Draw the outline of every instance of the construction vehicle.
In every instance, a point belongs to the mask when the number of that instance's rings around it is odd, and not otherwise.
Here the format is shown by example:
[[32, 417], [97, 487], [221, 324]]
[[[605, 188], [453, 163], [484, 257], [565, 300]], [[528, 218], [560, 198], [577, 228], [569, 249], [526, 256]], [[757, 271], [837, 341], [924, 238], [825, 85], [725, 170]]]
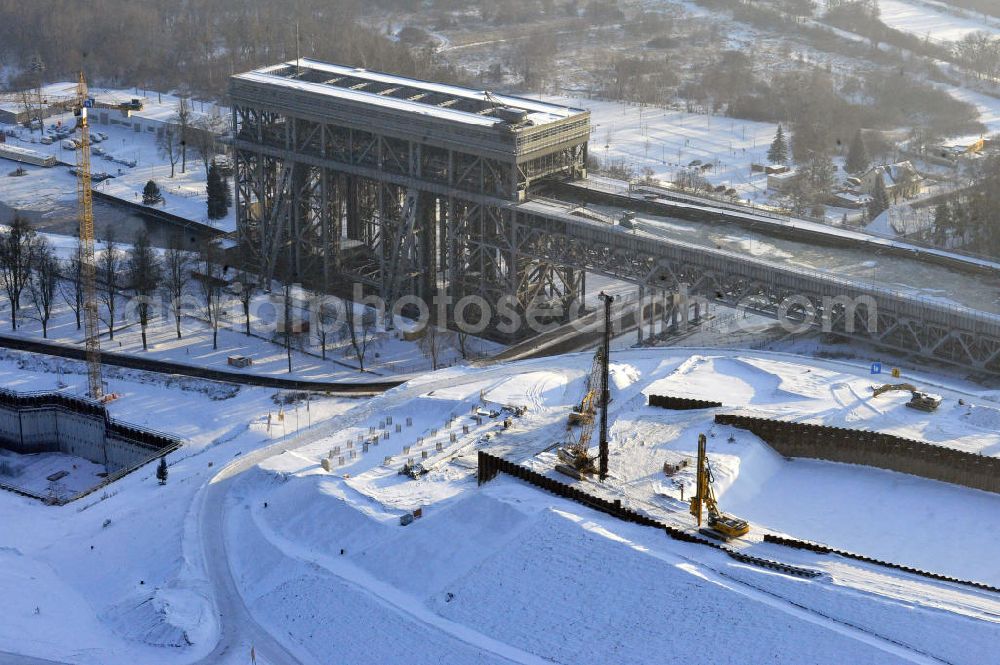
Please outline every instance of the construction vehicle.
[[[697, 519], [699, 530], [713, 537], [721, 537], [726, 540], [743, 536], [749, 532], [749, 524], [744, 520], [721, 512], [718, 507], [712, 486], [713, 478], [710, 464], [706, 452], [707, 440], [705, 434], [699, 434], [698, 447], [696, 495], [690, 499], [690, 511]], [[707, 509], [708, 517], [707, 524], [709, 531], [701, 529], [703, 508]]]
[[636, 215], [634, 211], [624, 211], [621, 216], [619, 223], [620, 226], [627, 229], [636, 230], [640, 228], [639, 222], [636, 219]]
[[[580, 403], [570, 414], [567, 426], [569, 431], [568, 444], [558, 449], [557, 454], [562, 463], [556, 467], [560, 472], [579, 478], [584, 474], [598, 473], [602, 481], [606, 478], [608, 470], [607, 406], [610, 400], [609, 381], [609, 369], [611, 330], [611, 306], [613, 298], [601, 292], [600, 296], [604, 304], [604, 319], [605, 327], [602, 344], [595, 353], [587, 380], [584, 395]], [[590, 455], [589, 448], [595, 425], [596, 410], [599, 405], [601, 412], [601, 431], [599, 445], [599, 457], [596, 459]], [[575, 426], [580, 426], [579, 438], [574, 438], [572, 432]]]
[[907, 407], [926, 412], [933, 412], [939, 407], [942, 401], [941, 396], [921, 391], [911, 384], [907, 383], [901, 383], [899, 384], [886, 384], [879, 386], [872, 386], [873, 397], [877, 397], [887, 392], [894, 391], [908, 391], [912, 394], [910, 401], [906, 403]]
[[[580, 473], [592, 474], [597, 472], [595, 465], [596, 459], [589, 454], [589, 447], [595, 424], [595, 411], [601, 388], [602, 350], [598, 350], [595, 354], [587, 381], [584, 395], [580, 403], [570, 413], [567, 426], [568, 438], [567, 444], [557, 450], [558, 457], [565, 465]], [[574, 436], [573, 431], [575, 427], [580, 427], [579, 436]]]

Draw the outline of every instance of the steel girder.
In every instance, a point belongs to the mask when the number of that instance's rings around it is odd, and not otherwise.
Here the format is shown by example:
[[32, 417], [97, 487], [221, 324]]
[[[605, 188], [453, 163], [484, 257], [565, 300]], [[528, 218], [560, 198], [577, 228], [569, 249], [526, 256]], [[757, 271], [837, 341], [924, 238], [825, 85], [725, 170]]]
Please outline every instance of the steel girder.
[[691, 295], [731, 306], [742, 307], [788, 321], [793, 328], [808, 327], [977, 370], [1000, 372], [1000, 317], [957, 307], [950, 307], [819, 272], [801, 271], [720, 250], [634, 234], [613, 227], [555, 212], [550, 215], [521, 210], [515, 215], [514, 232], [519, 253], [555, 264], [589, 271], [647, 287], [675, 290], [684, 284]]

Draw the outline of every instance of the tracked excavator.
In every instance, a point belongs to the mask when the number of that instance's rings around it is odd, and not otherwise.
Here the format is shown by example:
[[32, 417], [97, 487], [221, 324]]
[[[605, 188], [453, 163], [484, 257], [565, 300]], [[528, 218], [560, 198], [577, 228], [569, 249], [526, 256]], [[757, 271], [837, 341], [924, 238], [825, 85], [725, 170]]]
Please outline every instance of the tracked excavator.
[[911, 394], [911, 400], [905, 406], [925, 412], [933, 412], [939, 407], [942, 401], [941, 396], [920, 391], [914, 386], [908, 383], [901, 383], [899, 384], [886, 384], [879, 386], [872, 386], [873, 397], [877, 397], [887, 392], [894, 391], [909, 391]]
[[[706, 452], [707, 440], [705, 434], [699, 434], [698, 446], [697, 475], [696, 495], [690, 499], [690, 513], [696, 517], [700, 531], [711, 537], [727, 540], [740, 537], [748, 533], [750, 529], [748, 522], [737, 517], [723, 513], [718, 507], [712, 486], [713, 478], [710, 464]], [[701, 529], [703, 508], [707, 510], [708, 516], [707, 523], [708, 529]]]

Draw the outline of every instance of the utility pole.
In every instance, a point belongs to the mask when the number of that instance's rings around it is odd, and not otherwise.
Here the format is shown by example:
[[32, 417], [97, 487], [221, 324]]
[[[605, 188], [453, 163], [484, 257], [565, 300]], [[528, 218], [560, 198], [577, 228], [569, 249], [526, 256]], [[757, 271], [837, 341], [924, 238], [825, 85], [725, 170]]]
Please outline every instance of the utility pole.
[[291, 286], [286, 280], [284, 291], [284, 324], [285, 340], [288, 368], [288, 373], [291, 374], [293, 370], [292, 365], [291, 336], [292, 331], [291, 302]]
[[604, 305], [604, 330], [601, 357], [601, 412], [599, 454], [599, 478], [603, 482], [608, 474], [608, 404], [610, 400], [609, 375], [609, 368], [611, 333], [611, 315], [613, 296], [603, 293], [598, 294]]

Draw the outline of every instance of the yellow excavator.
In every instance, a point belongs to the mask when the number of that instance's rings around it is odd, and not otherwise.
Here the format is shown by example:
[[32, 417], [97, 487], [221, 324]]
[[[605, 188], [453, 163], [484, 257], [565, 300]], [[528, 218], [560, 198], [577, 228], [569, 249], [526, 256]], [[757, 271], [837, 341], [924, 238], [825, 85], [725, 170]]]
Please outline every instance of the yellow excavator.
[[909, 391], [911, 394], [911, 399], [905, 406], [927, 412], [934, 412], [942, 402], [941, 396], [919, 391], [914, 385], [907, 383], [901, 383], [899, 384], [886, 384], [879, 386], [872, 386], [873, 397], [877, 397], [887, 392], [894, 391]]
[[[707, 440], [705, 434], [699, 434], [698, 446], [697, 477], [696, 495], [690, 499], [690, 513], [696, 517], [700, 532], [716, 538], [720, 536], [724, 539], [737, 538], [747, 534], [750, 529], [748, 522], [742, 519], [721, 512], [718, 507], [712, 486], [713, 478], [706, 450]], [[708, 516], [707, 525], [711, 532], [701, 529], [703, 508], [707, 509]]]

